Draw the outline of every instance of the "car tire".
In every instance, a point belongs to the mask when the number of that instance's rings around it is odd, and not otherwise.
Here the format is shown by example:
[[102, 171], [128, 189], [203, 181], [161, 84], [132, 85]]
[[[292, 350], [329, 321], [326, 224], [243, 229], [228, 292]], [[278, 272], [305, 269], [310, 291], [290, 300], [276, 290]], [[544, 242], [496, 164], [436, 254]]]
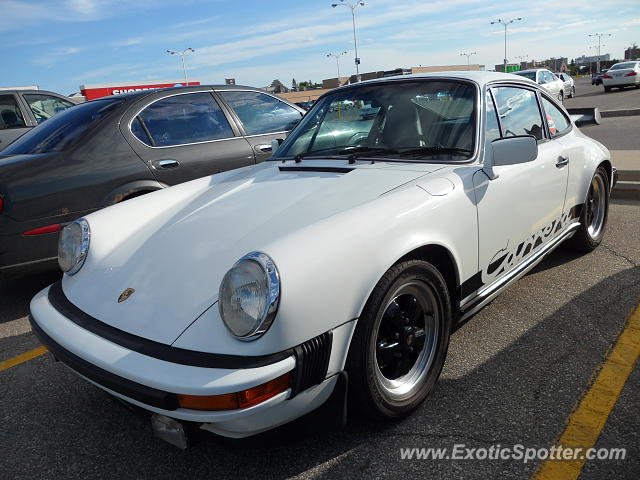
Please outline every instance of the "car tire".
[[569, 95], [569, 98], [574, 98], [575, 96], [575, 87], [572, 87]]
[[349, 377], [349, 402], [354, 411], [362, 413], [375, 420], [393, 420], [405, 417], [421, 404], [434, 387], [442, 369], [448, 348], [452, 317], [451, 305], [447, 285], [442, 275], [431, 263], [420, 260], [410, 260], [398, 264], [389, 269], [377, 284], [369, 298], [357, 323], [347, 359], [347, 370]]
[[612, 87], [606, 87], [605, 85], [604, 90], [606, 92], [610, 92]]
[[574, 250], [584, 253], [590, 252], [599, 246], [605, 233], [608, 215], [609, 201], [609, 185], [608, 176], [605, 168], [600, 166], [596, 171], [591, 181], [585, 204], [583, 205], [580, 217], [580, 225], [573, 237], [569, 240], [567, 245]]

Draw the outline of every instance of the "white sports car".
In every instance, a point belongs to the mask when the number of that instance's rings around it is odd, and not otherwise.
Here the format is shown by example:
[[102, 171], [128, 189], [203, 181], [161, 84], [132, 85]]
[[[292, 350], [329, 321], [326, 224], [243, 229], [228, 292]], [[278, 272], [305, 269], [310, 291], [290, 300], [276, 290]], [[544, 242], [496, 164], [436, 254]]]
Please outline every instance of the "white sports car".
[[[393, 420], [411, 413], [433, 389], [445, 360], [450, 332], [563, 242], [585, 253], [599, 246], [605, 230], [610, 192], [616, 177], [607, 148], [581, 133], [562, 106], [535, 83], [516, 75], [479, 72], [447, 72], [381, 79], [338, 88], [322, 96], [267, 162], [195, 180], [98, 211], [65, 227], [60, 239], [59, 262], [65, 274], [62, 280], [37, 294], [30, 305], [33, 330], [57, 358], [89, 381], [120, 399], [151, 411], [155, 434], [184, 448], [188, 429], [196, 427], [229, 437], [250, 436], [291, 421], [339, 397], [374, 417]], [[357, 109], [336, 109], [349, 102], [378, 108], [374, 118], [362, 118]]]

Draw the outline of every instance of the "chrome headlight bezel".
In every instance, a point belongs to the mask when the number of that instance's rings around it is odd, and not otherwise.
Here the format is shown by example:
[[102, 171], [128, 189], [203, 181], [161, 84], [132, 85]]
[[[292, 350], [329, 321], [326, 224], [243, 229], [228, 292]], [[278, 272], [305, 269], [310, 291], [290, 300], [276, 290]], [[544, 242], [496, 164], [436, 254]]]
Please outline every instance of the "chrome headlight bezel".
[[[277, 313], [280, 301], [281, 293], [281, 284], [279, 272], [274, 262], [267, 254], [260, 252], [252, 252], [239, 259], [225, 275], [219, 287], [218, 302], [219, 313], [224, 324], [231, 334], [236, 338], [243, 341], [250, 341], [255, 340], [263, 335], [269, 328], [273, 322]], [[231, 273], [245, 262], [254, 262], [261, 268], [266, 286], [266, 299], [264, 307], [252, 328], [246, 331], [239, 332], [237, 328], [234, 329], [233, 320], [230, 312], [225, 313], [224, 305], [227, 299], [223, 298], [223, 288], [227, 282], [231, 281]]]
[[[65, 274], [71, 276], [78, 272], [84, 264], [89, 250], [91, 233], [88, 221], [84, 218], [80, 218], [64, 227], [60, 235], [58, 245], [58, 262], [60, 267]], [[79, 238], [72, 243], [66, 241], [74, 229], [79, 229]], [[65, 255], [71, 256], [72, 260], [68, 266], [62, 259]]]

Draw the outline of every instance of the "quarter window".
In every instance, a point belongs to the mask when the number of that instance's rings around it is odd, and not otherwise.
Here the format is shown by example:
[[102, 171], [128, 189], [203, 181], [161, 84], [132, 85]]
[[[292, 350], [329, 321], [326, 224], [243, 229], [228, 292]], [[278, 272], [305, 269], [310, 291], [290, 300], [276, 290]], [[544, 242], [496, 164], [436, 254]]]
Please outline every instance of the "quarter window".
[[[224, 114], [210, 93], [206, 92], [176, 95], [158, 100], [145, 108], [138, 117], [145, 125], [150, 135], [153, 146], [172, 146], [209, 141], [233, 137], [234, 135], [230, 125]], [[135, 121], [132, 125], [132, 133], [142, 141], [148, 144], [144, 130]]]
[[38, 124], [71, 107], [75, 106], [75, 104], [69, 101], [54, 96], [42, 94], [25, 94], [23, 96], [30, 108]]
[[562, 134], [570, 128], [570, 123], [562, 111], [545, 98], [543, 96], [542, 101], [546, 116], [548, 127], [552, 138]]
[[257, 92], [247, 91], [221, 91], [220, 94], [239, 117], [244, 126], [245, 130], [248, 135], [255, 135], [288, 131], [292, 129], [301, 119], [302, 115], [298, 110], [271, 96]]
[[493, 90], [499, 115], [502, 123], [503, 133], [505, 137], [513, 136], [532, 135], [538, 140], [544, 139], [542, 120], [537, 100], [536, 95], [533, 91], [521, 88], [511, 87], [498, 87]]
[[0, 130], [16, 128], [24, 128], [26, 125], [15, 98], [13, 95], [0, 95]]

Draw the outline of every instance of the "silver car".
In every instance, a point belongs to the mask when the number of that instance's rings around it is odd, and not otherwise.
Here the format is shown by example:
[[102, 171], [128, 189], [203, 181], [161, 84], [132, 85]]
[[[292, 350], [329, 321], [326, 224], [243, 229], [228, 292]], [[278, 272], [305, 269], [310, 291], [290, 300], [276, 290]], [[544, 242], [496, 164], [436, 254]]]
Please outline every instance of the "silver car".
[[605, 92], [609, 92], [613, 87], [617, 87], [621, 89], [628, 86], [633, 86], [636, 88], [640, 88], [640, 61], [628, 61], [615, 64], [602, 76], [602, 80]]
[[575, 86], [574, 79], [568, 74], [564, 72], [555, 73], [555, 75], [563, 81], [564, 85], [564, 92], [568, 98], [573, 98], [575, 95]]
[[553, 74], [550, 70], [544, 69], [530, 69], [514, 72], [517, 75], [523, 76], [537, 83], [551, 95], [557, 98], [561, 102], [563, 102], [565, 95], [564, 82]]

